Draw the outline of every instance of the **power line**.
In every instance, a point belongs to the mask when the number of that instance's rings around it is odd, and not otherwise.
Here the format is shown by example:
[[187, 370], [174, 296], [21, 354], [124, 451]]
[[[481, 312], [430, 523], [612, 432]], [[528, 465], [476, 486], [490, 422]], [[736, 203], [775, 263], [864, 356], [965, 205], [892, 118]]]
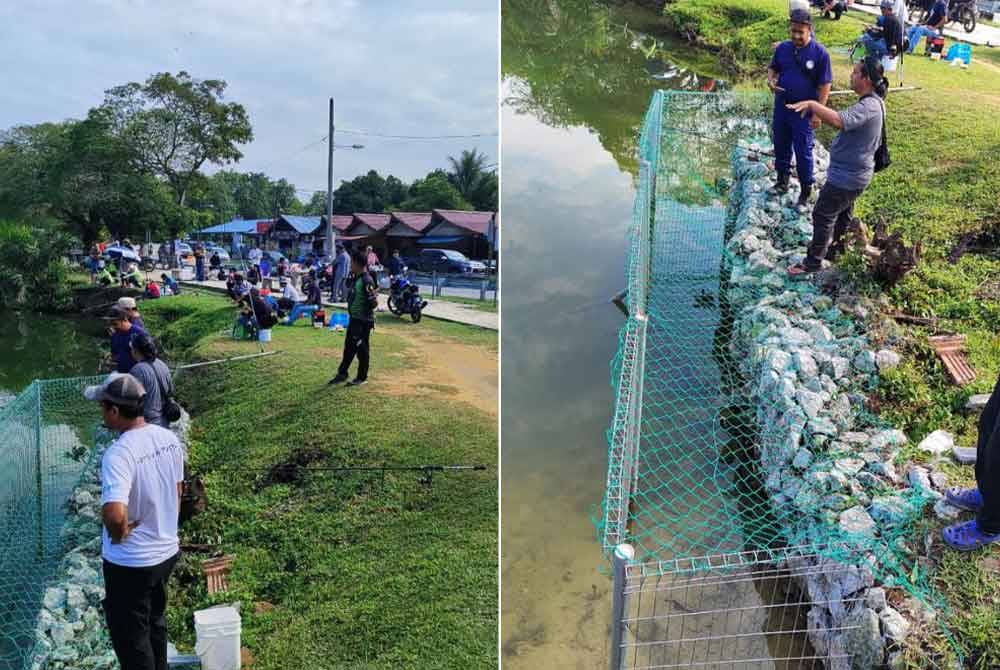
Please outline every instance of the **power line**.
[[488, 137], [494, 137], [498, 136], [498, 132], [488, 133], [460, 134], [446, 135], [400, 135], [376, 133], [371, 131], [361, 130], [340, 129], [338, 132], [350, 134], [392, 139], [425, 140], [452, 139], [458, 139]]

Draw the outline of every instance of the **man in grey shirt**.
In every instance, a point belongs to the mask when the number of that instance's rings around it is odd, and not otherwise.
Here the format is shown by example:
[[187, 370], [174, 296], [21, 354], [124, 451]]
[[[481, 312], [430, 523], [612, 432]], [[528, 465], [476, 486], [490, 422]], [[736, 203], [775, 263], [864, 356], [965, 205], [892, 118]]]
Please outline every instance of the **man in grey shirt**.
[[146, 391], [146, 395], [143, 408], [143, 415], [146, 423], [169, 428], [169, 422], [163, 413], [166, 396], [174, 393], [170, 370], [163, 361], [157, 357], [157, 348], [154, 339], [146, 333], [136, 333], [130, 340], [130, 349], [135, 362], [129, 373], [138, 380]]
[[851, 89], [860, 96], [855, 104], [841, 112], [829, 108], [812, 99], [788, 105], [790, 109], [803, 114], [810, 112], [822, 121], [840, 130], [830, 147], [830, 162], [826, 180], [813, 211], [813, 238], [804, 261], [788, 268], [789, 276], [799, 277], [819, 270], [832, 243], [840, 241], [852, 219], [854, 203], [871, 181], [874, 173], [874, 155], [880, 144], [885, 111], [883, 101], [887, 85], [881, 63], [871, 55], [854, 65], [850, 78]]

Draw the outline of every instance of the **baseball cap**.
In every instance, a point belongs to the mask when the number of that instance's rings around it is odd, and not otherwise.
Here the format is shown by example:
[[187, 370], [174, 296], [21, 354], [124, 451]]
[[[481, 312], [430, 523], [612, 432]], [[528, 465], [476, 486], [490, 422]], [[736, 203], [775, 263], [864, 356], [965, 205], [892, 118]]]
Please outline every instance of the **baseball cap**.
[[893, 9], [894, 7], [894, 2], [891, 0], [881, 0], [880, 7], [882, 8]]
[[139, 408], [144, 400], [146, 392], [141, 383], [131, 374], [114, 372], [108, 375], [102, 384], [85, 387], [83, 394], [86, 399], [94, 401], [107, 401], [114, 404]]
[[809, 10], [798, 8], [790, 11], [790, 21], [793, 23], [812, 25], [812, 19]]
[[136, 309], [137, 305], [136, 301], [133, 297], [124, 296], [119, 298], [116, 305], [125, 309]]

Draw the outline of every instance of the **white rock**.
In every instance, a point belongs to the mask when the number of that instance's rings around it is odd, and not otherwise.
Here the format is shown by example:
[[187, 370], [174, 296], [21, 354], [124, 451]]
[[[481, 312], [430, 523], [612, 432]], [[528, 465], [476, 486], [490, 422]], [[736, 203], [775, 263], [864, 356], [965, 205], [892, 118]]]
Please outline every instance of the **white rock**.
[[977, 459], [977, 449], [975, 448], [962, 447], [955, 446], [952, 450], [955, 460], [963, 464], [974, 464]]
[[92, 494], [85, 490], [83, 490], [76, 493], [74, 497], [74, 502], [79, 506], [81, 506], [93, 504], [94, 498]]
[[835, 467], [848, 475], [853, 475], [858, 473], [861, 469], [865, 467], [865, 461], [858, 458], [843, 458], [835, 460]]
[[948, 488], [948, 480], [946, 475], [939, 471], [930, 472], [930, 480], [935, 489], [942, 491]]
[[74, 639], [75, 635], [74, 629], [71, 625], [57, 622], [50, 627], [50, 636], [57, 647], [63, 647], [69, 641]]
[[876, 364], [879, 371], [884, 371], [893, 369], [899, 366], [901, 360], [899, 354], [890, 350], [881, 350], [876, 353]]
[[941, 520], [949, 521], [957, 519], [961, 515], [962, 509], [952, 506], [946, 499], [942, 498], [935, 503], [933, 510], [937, 518]]
[[991, 394], [977, 394], [970, 397], [965, 406], [966, 411], [982, 411], [988, 402]]
[[869, 446], [873, 449], [880, 450], [888, 446], [901, 446], [907, 443], [908, 439], [904, 433], [897, 429], [892, 429], [879, 432], [872, 437]]
[[855, 432], [846, 432], [841, 434], [839, 439], [844, 442], [850, 444], [866, 444], [870, 438], [867, 433], [853, 431]]
[[66, 593], [63, 589], [55, 587], [51, 587], [46, 590], [43, 599], [43, 604], [46, 609], [56, 612], [61, 611], [66, 601]]
[[913, 488], [918, 489], [926, 493], [935, 493], [930, 481], [928, 471], [925, 467], [913, 465], [908, 469], [906, 477], [909, 483]]
[[796, 392], [795, 396], [798, 403], [809, 418], [813, 418], [818, 415], [823, 406], [822, 398], [816, 393], [804, 389], [800, 389]]
[[872, 587], [866, 594], [865, 602], [868, 607], [877, 612], [881, 612], [887, 605], [885, 589], [879, 587]]
[[834, 380], [838, 380], [844, 377], [848, 373], [850, 366], [849, 362], [846, 358], [835, 356], [831, 358], [829, 363], [830, 375]]
[[812, 460], [812, 454], [808, 449], [802, 448], [796, 454], [792, 462], [792, 466], [799, 470], [803, 470], [808, 467]]
[[925, 437], [918, 445], [919, 449], [939, 456], [951, 450], [954, 446], [954, 436], [950, 433], [944, 430], [939, 429], [934, 431]]
[[819, 373], [819, 368], [814, 358], [808, 351], [802, 350], [798, 350], [793, 355], [793, 362], [798, 372], [801, 379], [805, 380], [815, 378]]
[[869, 350], [862, 350], [853, 358], [853, 364], [856, 369], [863, 373], [873, 373], [877, 370], [875, 354]]
[[76, 607], [78, 608], [86, 605], [86, 597], [80, 587], [71, 585], [67, 587], [66, 594], [66, 604], [70, 607]]
[[856, 506], [842, 512], [839, 517], [839, 526], [845, 533], [869, 536], [874, 536], [876, 527], [876, 523], [862, 506]]
[[891, 607], [887, 606], [879, 613], [879, 618], [882, 624], [885, 636], [896, 643], [902, 642], [909, 633], [911, 626], [909, 622], [897, 611]]

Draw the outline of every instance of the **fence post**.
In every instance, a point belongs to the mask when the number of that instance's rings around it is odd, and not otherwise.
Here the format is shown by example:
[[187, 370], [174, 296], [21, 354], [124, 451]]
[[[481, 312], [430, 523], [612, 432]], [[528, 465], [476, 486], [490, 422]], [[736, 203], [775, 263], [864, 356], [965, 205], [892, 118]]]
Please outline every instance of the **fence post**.
[[621, 670], [624, 657], [623, 641], [624, 635], [624, 626], [622, 622], [626, 608], [626, 601], [625, 588], [627, 563], [634, 558], [634, 548], [629, 544], [623, 543], [616, 546], [613, 553], [612, 621], [610, 660], [610, 670]]
[[42, 462], [41, 415], [41, 386], [37, 380], [32, 383], [36, 399], [35, 410], [36, 479], [36, 512], [38, 521], [37, 528], [37, 556], [40, 561], [44, 556], [44, 516]]
[[438, 297], [439, 293], [438, 294], [439, 289], [437, 279], [437, 270], [432, 270], [432, 297]]
[[487, 284], [487, 280], [483, 279], [481, 282], [480, 293], [480, 301], [486, 301]]

